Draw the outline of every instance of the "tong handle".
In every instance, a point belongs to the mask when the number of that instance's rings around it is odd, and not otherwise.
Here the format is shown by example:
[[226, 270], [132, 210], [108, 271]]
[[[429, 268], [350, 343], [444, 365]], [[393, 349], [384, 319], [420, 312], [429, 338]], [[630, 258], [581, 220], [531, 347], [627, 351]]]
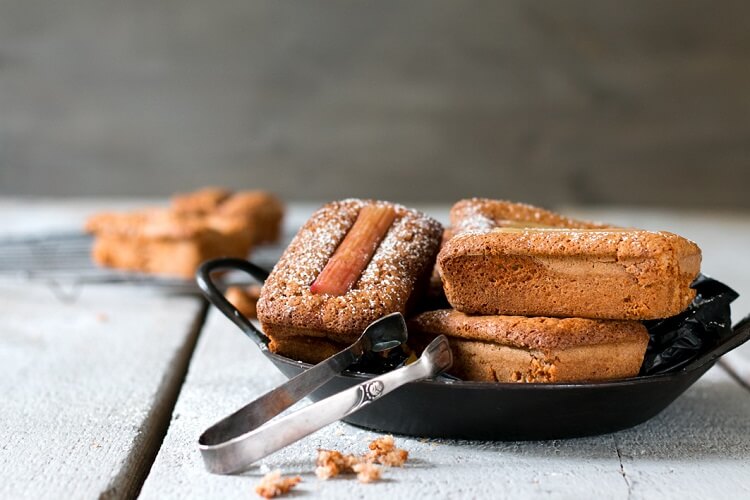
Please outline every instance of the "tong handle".
[[248, 274], [258, 281], [263, 284], [269, 275], [267, 271], [248, 261], [236, 258], [220, 258], [203, 262], [196, 272], [196, 280], [199, 287], [208, 301], [218, 308], [222, 313], [234, 323], [255, 343], [262, 349], [266, 349], [268, 338], [249, 321], [234, 305], [229, 302], [213, 280], [212, 273], [219, 270], [239, 270]]
[[431, 342], [417, 362], [382, 375], [352, 387], [286, 416], [226, 441], [210, 445], [204, 438], [209, 431], [200, 438], [199, 445], [206, 468], [211, 472], [221, 474], [235, 473], [246, 469], [253, 463], [326, 426], [359, 410], [405, 384], [433, 377], [451, 366], [452, 358], [446, 337], [441, 335]]
[[293, 405], [313, 391], [323, 385], [346, 368], [361, 358], [361, 347], [355, 344], [292, 378], [283, 384], [269, 391], [206, 430], [199, 439], [199, 444], [213, 445], [228, 441], [242, 435], [249, 429], [257, 428]]

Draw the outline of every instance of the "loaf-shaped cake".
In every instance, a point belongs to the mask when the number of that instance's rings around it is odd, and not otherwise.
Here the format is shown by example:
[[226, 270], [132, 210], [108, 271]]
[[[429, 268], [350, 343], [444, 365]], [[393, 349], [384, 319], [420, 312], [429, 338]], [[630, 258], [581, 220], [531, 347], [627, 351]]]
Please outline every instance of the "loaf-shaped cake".
[[[525, 205], [485, 200], [468, 200], [457, 204], [451, 212], [452, 224], [460, 230], [441, 248], [437, 264], [447, 299], [453, 308], [471, 314], [573, 317], [640, 320], [662, 318], [677, 314], [687, 307], [696, 294], [689, 286], [700, 270], [701, 254], [697, 245], [675, 234], [612, 227], [570, 219]], [[560, 223], [567, 227], [553, 227]]]
[[127, 270], [191, 279], [199, 265], [205, 260], [220, 257], [246, 257], [251, 247], [252, 242], [244, 221], [212, 215], [179, 214], [167, 209], [152, 209], [127, 213], [103, 213], [90, 217], [86, 224], [86, 230], [95, 235], [92, 256], [93, 260], [100, 265]]
[[464, 380], [503, 382], [570, 382], [602, 380], [635, 376], [639, 372], [649, 339], [645, 326], [637, 321], [595, 320], [591, 319], [507, 316], [473, 316], [450, 309], [422, 313], [409, 321], [410, 342], [423, 346], [439, 334], [448, 335], [453, 356], [453, 364], [450, 373]]
[[207, 187], [194, 192], [172, 196], [171, 207], [174, 212], [184, 214], [212, 214], [222, 217], [238, 219], [244, 223], [254, 245], [277, 242], [280, 236], [284, 209], [283, 205], [273, 194], [263, 191], [247, 191], [233, 192], [222, 188], [214, 187]]
[[85, 229], [96, 236], [92, 251], [92, 259], [99, 265], [133, 271], [191, 279], [202, 261], [220, 257], [234, 257], [245, 258], [254, 244], [273, 243], [279, 239], [284, 206], [271, 194], [260, 191], [233, 192], [220, 188], [205, 188], [194, 192], [177, 195], [172, 198], [170, 207], [147, 209], [125, 213], [101, 213], [88, 218]]
[[350, 199], [327, 204], [313, 214], [296, 235], [265, 282], [257, 306], [257, 313], [264, 332], [272, 340], [270, 348], [285, 355], [283, 339], [298, 337], [316, 337], [343, 344], [352, 343], [372, 321], [392, 312], [406, 312], [409, 302], [414, 299], [415, 291], [427, 284], [442, 233], [442, 226], [430, 217], [402, 206], [380, 201]]

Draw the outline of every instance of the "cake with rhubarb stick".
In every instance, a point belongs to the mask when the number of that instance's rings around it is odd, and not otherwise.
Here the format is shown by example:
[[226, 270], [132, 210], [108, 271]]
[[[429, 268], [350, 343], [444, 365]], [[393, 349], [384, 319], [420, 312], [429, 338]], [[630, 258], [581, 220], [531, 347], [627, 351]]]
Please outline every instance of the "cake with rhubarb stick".
[[387, 202], [354, 199], [328, 203], [314, 213], [298, 232], [266, 280], [257, 305], [258, 318], [274, 352], [289, 355], [294, 351], [299, 359], [300, 350], [306, 351], [306, 359], [320, 358], [314, 351], [319, 345], [327, 353], [333, 351], [333, 346], [346, 345], [354, 341], [371, 322], [389, 313], [398, 312], [406, 313], [411, 303], [427, 284], [442, 233], [442, 227], [437, 221], [417, 211]]

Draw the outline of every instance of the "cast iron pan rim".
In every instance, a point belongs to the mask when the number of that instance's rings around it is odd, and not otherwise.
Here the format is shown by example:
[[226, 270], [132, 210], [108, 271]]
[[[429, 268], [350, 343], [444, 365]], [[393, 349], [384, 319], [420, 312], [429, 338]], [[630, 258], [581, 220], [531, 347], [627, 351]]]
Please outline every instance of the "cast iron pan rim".
[[[632, 377], [623, 379], [572, 383], [516, 383], [481, 381], [465, 381], [461, 380], [451, 381], [431, 380], [419, 382], [420, 384], [481, 390], [493, 389], [502, 390], [555, 390], [596, 389], [635, 386], [669, 380], [702, 369], [707, 370], [723, 355], [750, 339], [750, 316], [735, 326], [733, 334], [709, 351], [679, 370], [667, 373]], [[263, 284], [269, 273], [248, 260], [234, 258], [220, 258], [204, 262], [196, 272], [196, 280], [207, 299], [231, 320], [262, 350], [263, 354], [274, 362], [306, 369], [312, 368], [311, 364], [295, 360], [270, 352], [267, 346], [268, 338], [229, 302], [213, 281], [210, 273], [222, 269], [242, 270]], [[357, 380], [366, 380], [376, 375], [357, 372], [343, 371], [341, 376]]]
[[[713, 360], [689, 369], [685, 369], [670, 373], [631, 377], [623, 379], [573, 383], [517, 383], [482, 381], [471, 381], [457, 380], [453, 381], [427, 380], [416, 382], [420, 384], [426, 384], [435, 386], [458, 387], [469, 389], [484, 390], [493, 389], [505, 391], [510, 390], [534, 390], [589, 389], [633, 386], [657, 382], [661, 380], [668, 380], [706, 367], [710, 368], [717, 360]], [[298, 367], [307, 370], [314, 365], [285, 357], [264, 349], [264, 355], [275, 362]], [[343, 371], [340, 376], [358, 381], [363, 381], [374, 377], [377, 375], [359, 372]]]

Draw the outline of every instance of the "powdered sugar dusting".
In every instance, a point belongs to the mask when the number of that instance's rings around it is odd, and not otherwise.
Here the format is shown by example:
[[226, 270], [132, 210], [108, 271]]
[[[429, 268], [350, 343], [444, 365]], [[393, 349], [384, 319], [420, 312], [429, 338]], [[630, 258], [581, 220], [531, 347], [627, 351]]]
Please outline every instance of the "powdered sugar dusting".
[[[258, 316], [262, 323], [280, 325], [290, 328], [318, 330], [330, 333], [331, 338], [342, 340], [359, 334], [367, 324], [385, 314], [398, 311], [404, 312], [409, 297], [418, 278], [430, 270], [439, 244], [442, 228], [438, 222], [418, 212], [399, 205], [376, 201], [349, 199], [326, 205], [316, 212], [300, 230], [274, 268], [265, 285], [258, 306]], [[317, 295], [310, 292], [310, 286], [320, 273], [355, 221], [361, 208], [370, 203], [390, 205], [396, 212], [396, 219], [358, 281], [349, 292], [341, 296]]]
[[607, 225], [573, 219], [528, 204], [479, 198], [472, 198], [457, 202], [452, 208], [450, 213], [451, 223], [456, 233], [468, 231], [483, 232], [507, 225], [516, 225], [520, 222], [535, 226], [548, 226], [574, 228], [599, 228], [612, 227]]

